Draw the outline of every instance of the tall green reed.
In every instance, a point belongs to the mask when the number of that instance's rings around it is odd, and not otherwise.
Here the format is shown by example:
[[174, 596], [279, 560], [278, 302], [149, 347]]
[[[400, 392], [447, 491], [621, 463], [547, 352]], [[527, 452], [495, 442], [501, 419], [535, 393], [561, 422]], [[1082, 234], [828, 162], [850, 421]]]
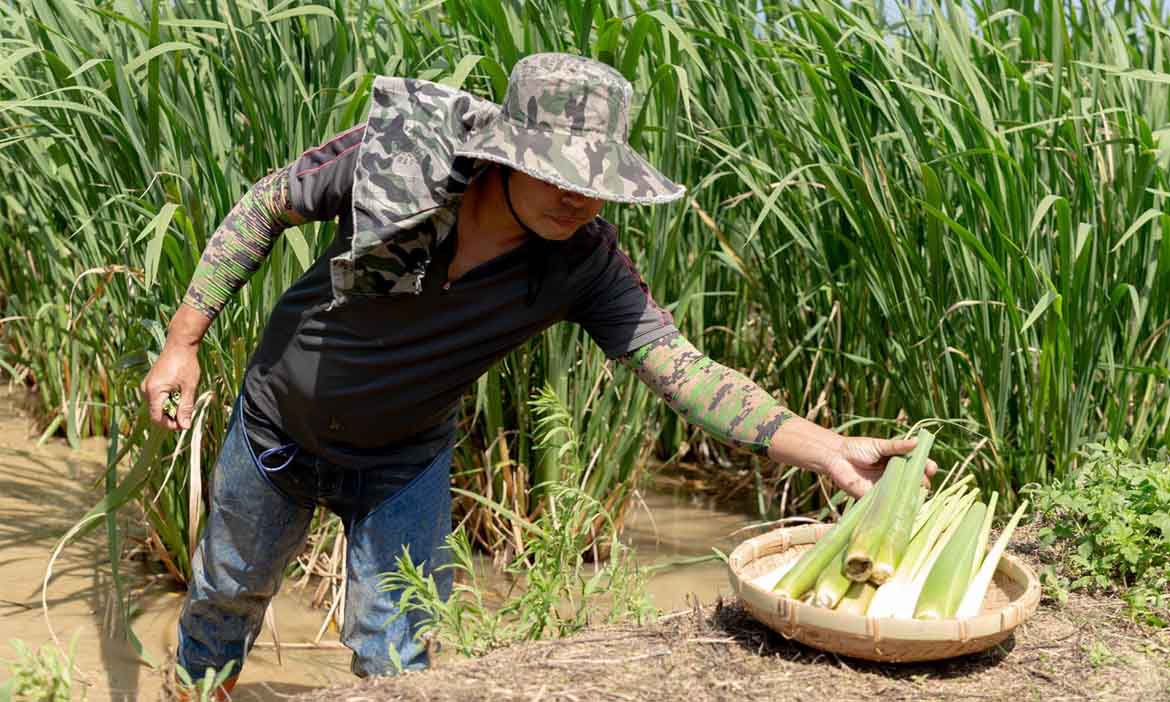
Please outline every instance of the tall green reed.
[[1002, 491], [1063, 474], [1076, 459], [1076, 447], [1098, 432], [1130, 435], [1139, 447], [1165, 445], [1170, 398], [1165, 385], [1170, 348], [1166, 335], [1167, 219], [1162, 146], [1158, 134], [1166, 121], [1163, 19], [1137, 6], [1140, 24], [1091, 4], [1075, 19], [1060, 3], [971, 3], [974, 22], [955, 6], [929, 6], [890, 28], [871, 5], [772, 4], [764, 9], [767, 33], [755, 37], [746, 23], [722, 25], [733, 32], [739, 81], [704, 83], [702, 105], [732, 105], [734, 89], [752, 95], [748, 105], [712, 117], [712, 130], [743, 131], [732, 140], [713, 133], [701, 144], [735, 188], [747, 188], [747, 197], [737, 201], [729, 190], [715, 216], [746, 263], [745, 285], [762, 306], [783, 358], [772, 377], [804, 408], [823, 397], [834, 424], [932, 416], [965, 420], [968, 430], [947, 436], [956, 460], [987, 438], [978, 460], [982, 481]]
[[[49, 430], [62, 426], [71, 438], [125, 430], [125, 411], [138, 405], [136, 383], [163, 339], [163, 325], [178, 304], [210, 232], [252, 181], [362, 118], [374, 73], [411, 75], [465, 86], [500, 100], [511, 65], [528, 52], [594, 46], [593, 19], [606, 9], [590, 4], [505, 5], [477, 2], [402, 7], [338, 2], [287, 9], [232, 2], [94, 4], [64, 0], [5, 8], [3, 81], [0, 121], [7, 136], [0, 158], [14, 185], [0, 207], [0, 239], [25, 255], [0, 266], [8, 322], [4, 328], [5, 362], [14, 375], [35, 383]], [[467, 411], [480, 421], [470, 443], [484, 449], [504, 430], [527, 486], [556, 478], [556, 466], [530, 443], [529, 389], [550, 374], [573, 401], [576, 421], [599, 445], [594, 493], [612, 498], [613, 487], [635, 475], [654, 419], [645, 390], [619, 370], [616, 395], [607, 388], [611, 374], [595, 350], [579, 365], [580, 333], [555, 329], [548, 339], [529, 344], [483, 380]], [[262, 269], [212, 327], [202, 347], [203, 385], [214, 397], [204, 415], [202, 472], [210, 465], [252, 348], [276, 298], [326, 246], [334, 228], [323, 224], [287, 231]], [[208, 482], [180, 465], [152, 475], [147, 508], [164, 560], [179, 577], [185, 577], [199, 516], [189, 510], [190, 496]], [[640, 131], [663, 130], [653, 138], [671, 145], [673, 83], [656, 81], [640, 116]], [[461, 455], [465, 485], [501, 483], [500, 470], [468, 448]], [[634, 76], [654, 37], [643, 21], [626, 51], [625, 67]], [[625, 46], [621, 22], [609, 22], [604, 47], [610, 53]], [[615, 412], [630, 412], [625, 434], [603, 431]], [[645, 213], [631, 218], [647, 231]]]

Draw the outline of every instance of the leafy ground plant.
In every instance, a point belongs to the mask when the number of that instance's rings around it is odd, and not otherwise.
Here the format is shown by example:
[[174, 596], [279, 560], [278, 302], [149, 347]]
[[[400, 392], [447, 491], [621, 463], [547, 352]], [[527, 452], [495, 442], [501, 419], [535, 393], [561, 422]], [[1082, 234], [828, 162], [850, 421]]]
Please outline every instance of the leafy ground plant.
[[17, 660], [7, 661], [9, 680], [0, 685], [0, 702], [72, 702], [85, 699], [85, 687], [77, 684], [72, 672], [74, 655], [78, 638], [75, 634], [67, 653], [53, 644], [46, 644], [35, 651], [22, 641], [17, 639], [10, 642], [17, 655]]
[[174, 682], [175, 688], [169, 689], [170, 695], [164, 694], [164, 700], [180, 700], [184, 702], [215, 702], [219, 699], [216, 691], [232, 676], [236, 661], [230, 661], [221, 669], [217, 670], [209, 667], [204, 670], [202, 677], [196, 678], [184, 668], [176, 663], [174, 667]]
[[[579, 455], [580, 444], [567, 409], [550, 386], [541, 390], [532, 404], [536, 413], [540, 446], [555, 453], [562, 465], [560, 481], [533, 487], [545, 496], [544, 508], [533, 522], [495, 502], [489, 506], [513, 524], [517, 550], [504, 572], [516, 585], [502, 602], [492, 607], [484, 598], [485, 576], [477, 566], [466, 530], [458, 529], [447, 539], [448, 562], [438, 568], [455, 571], [456, 583], [451, 597], [446, 601], [440, 596], [433, 576], [413, 561], [408, 552], [397, 559], [397, 571], [385, 574], [381, 582], [384, 589], [402, 589], [401, 612], [423, 611], [430, 619], [420, 634], [452, 647], [462, 655], [477, 656], [512, 642], [567, 636], [592, 623], [644, 622], [656, 612], [645, 596], [645, 573], [635, 565], [631, 553], [618, 539], [613, 519], [603, 503], [588, 494], [585, 488], [590, 476]], [[597, 563], [598, 554], [609, 554], [604, 564]], [[488, 504], [486, 497], [464, 493]], [[592, 564], [585, 561], [588, 554], [596, 556]]]
[[1170, 626], [1170, 495], [1170, 464], [1164, 450], [1154, 462], [1133, 459], [1131, 447], [1124, 439], [1088, 444], [1081, 451], [1084, 461], [1079, 472], [1064, 480], [1033, 489], [1038, 512], [1045, 522], [1039, 534], [1042, 543], [1057, 548], [1063, 557], [1064, 568], [1045, 572], [1045, 583], [1058, 593], [1067, 589], [1120, 591], [1136, 617], [1156, 626]]

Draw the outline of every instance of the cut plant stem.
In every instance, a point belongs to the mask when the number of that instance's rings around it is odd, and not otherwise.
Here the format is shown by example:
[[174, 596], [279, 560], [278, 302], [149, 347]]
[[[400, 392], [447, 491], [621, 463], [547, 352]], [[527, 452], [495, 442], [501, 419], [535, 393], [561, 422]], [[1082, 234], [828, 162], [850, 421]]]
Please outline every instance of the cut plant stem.
[[841, 520], [809, 550], [804, 553], [798, 561], [777, 584], [774, 591], [790, 599], [800, 599], [812, 590], [821, 571], [846, 547], [855, 528], [875, 498], [876, 489], [872, 489], [843, 514]]
[[979, 539], [974, 550], [971, 570], [972, 576], [979, 571], [981, 565], [986, 551], [994, 516], [994, 511], [998, 498], [998, 491], [993, 491], [987, 505], [987, 510], [984, 521], [981, 527]]
[[973, 490], [964, 495], [958, 492], [945, 496], [928, 523], [912, 540], [893, 578], [879, 588], [868, 611], [869, 616], [912, 618], [918, 597], [930, 568], [976, 498], [978, 492]]
[[887, 528], [882, 535], [870, 577], [878, 585], [885, 583], [892, 577], [912, 537], [914, 524], [922, 502], [922, 486], [930, 450], [934, 441], [934, 435], [926, 430], [920, 430], [917, 435], [915, 447], [897, 474], [897, 490], [889, 508], [891, 512]]
[[999, 562], [1013, 533], [1019, 522], [1028, 504], [1026, 499], [1015, 512], [988, 554], [985, 558], [978, 572], [972, 580], [960, 604], [956, 614], [957, 618], [978, 616], [987, 591], [993, 579]]
[[891, 578], [912, 537], [914, 524], [922, 503], [921, 486], [923, 482], [929, 453], [934, 441], [934, 435], [926, 430], [920, 430], [917, 436], [917, 442], [899, 476], [899, 490], [895, 501], [888, 531], [884, 534], [872, 575], [873, 580], [879, 585]]
[[953, 495], [965, 490], [966, 483], [970, 482], [975, 478], [969, 474], [954, 484], [942, 490], [938, 491], [935, 495], [925, 502], [915, 520], [914, 533], [917, 534], [927, 521], [940, 507], [944, 503]]
[[906, 463], [903, 457], [895, 457], [889, 461], [886, 471], [873, 489], [867, 494], [876, 493], [873, 503], [857, 526], [849, 542], [845, 558], [845, 574], [849, 579], [860, 582], [868, 580], [873, 571], [873, 567], [882, 538], [888, 529], [892, 515], [891, 508], [896, 499], [899, 486], [898, 478]]

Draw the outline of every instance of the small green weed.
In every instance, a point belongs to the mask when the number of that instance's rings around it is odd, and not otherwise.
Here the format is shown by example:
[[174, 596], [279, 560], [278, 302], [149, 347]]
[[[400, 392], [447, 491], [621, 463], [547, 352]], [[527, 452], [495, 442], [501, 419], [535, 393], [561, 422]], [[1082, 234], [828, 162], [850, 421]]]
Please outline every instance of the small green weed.
[[71, 702], [85, 699], [85, 687], [77, 684], [72, 673], [74, 656], [78, 638], [74, 635], [67, 654], [54, 645], [47, 643], [35, 651], [22, 641], [17, 639], [9, 641], [18, 656], [16, 660], [7, 662], [10, 679], [0, 686], [0, 702]]
[[1088, 658], [1090, 665], [1094, 668], [1098, 668], [1125, 663], [1125, 658], [1117, 654], [1105, 643], [1099, 640], [1094, 640], [1091, 644], [1084, 646], [1083, 649]]
[[186, 699], [192, 702], [216, 702], [216, 692], [226, 680], [230, 678], [235, 665], [235, 661], [229, 661], [227, 665], [218, 671], [212, 668], [206, 668], [202, 677], [196, 679], [184, 668], [176, 663], [174, 671], [177, 680], [179, 699]]
[[[579, 457], [579, 443], [567, 411], [553, 390], [545, 388], [533, 402], [542, 446], [556, 447], [563, 469], [561, 481], [534, 487], [545, 495], [546, 507], [533, 523], [479, 496], [471, 495], [515, 523], [524, 534], [523, 544], [504, 571], [522, 585], [511, 592], [502, 604], [492, 608], [484, 600], [481, 574], [477, 571], [469, 538], [463, 529], [456, 530], [446, 541], [450, 560], [439, 568], [455, 570], [457, 577], [452, 595], [446, 602], [440, 597], [432, 575], [413, 562], [408, 552], [397, 559], [397, 571], [382, 575], [383, 589], [401, 589], [401, 612], [424, 611], [430, 620], [420, 635], [436, 637], [466, 656], [480, 655], [510, 642], [570, 635], [594, 621], [614, 622], [633, 621], [640, 623], [657, 613], [645, 596], [645, 573], [634, 564], [630, 550], [619, 542], [612, 519], [602, 503], [585, 490], [588, 475]], [[610, 554], [604, 565], [585, 563], [585, 555], [595, 547]]]
[[1047, 486], [1029, 488], [1045, 524], [1038, 534], [1042, 543], [1059, 549], [1063, 555], [1063, 567], [1044, 570], [1045, 585], [1061, 599], [1066, 590], [1118, 590], [1127, 601], [1135, 617], [1155, 626], [1170, 626], [1170, 466], [1163, 451], [1156, 462], [1133, 460], [1128, 442], [1121, 440], [1087, 444], [1081, 451], [1083, 463], [1075, 475]]

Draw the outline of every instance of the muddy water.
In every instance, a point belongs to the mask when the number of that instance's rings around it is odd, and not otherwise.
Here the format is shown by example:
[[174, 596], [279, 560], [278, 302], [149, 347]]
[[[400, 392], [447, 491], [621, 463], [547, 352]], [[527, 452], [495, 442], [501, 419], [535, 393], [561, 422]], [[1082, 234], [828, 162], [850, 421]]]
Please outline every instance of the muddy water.
[[[89, 440], [76, 452], [55, 441], [38, 448], [29, 433], [29, 422], [16, 408], [12, 397], [0, 391], [0, 661], [16, 657], [8, 641], [17, 638], [34, 647], [52, 640], [40, 603], [45, 562], [57, 539], [100, 498], [100, 489], [92, 487], [103, 466], [104, 444]], [[119, 636], [111, 623], [110, 569], [101, 528], [66, 549], [57, 562], [48, 592], [50, 625], [64, 644], [77, 636], [76, 663], [87, 684], [88, 701], [157, 700], [163, 677], [138, 659], [129, 643]], [[315, 639], [325, 613], [307, 606], [303, 592], [281, 592], [273, 606], [283, 648], [279, 662], [267, 627], [248, 660], [246, 672], [236, 690], [236, 700], [281, 700], [297, 692], [353, 679], [348, 670], [349, 652], [338, 645], [336, 631], [327, 632], [320, 647], [301, 647]], [[634, 545], [640, 563], [662, 566], [711, 553], [712, 546], [727, 553], [748, 534], [731, 535], [750, 521], [745, 516], [691, 504], [681, 495], [648, 494], [629, 518], [626, 539]], [[161, 577], [148, 575], [132, 563], [123, 566], [136, 612], [133, 627], [150, 657], [161, 661], [176, 645], [176, 624], [183, 597]], [[717, 561], [659, 569], [650, 581], [650, 599], [665, 612], [689, 606], [688, 595], [705, 604], [730, 591], [724, 566]], [[6, 667], [0, 666], [0, 682], [7, 677]]]
[[[98, 500], [102, 491], [92, 487], [104, 464], [104, 444], [88, 440], [78, 453], [55, 441], [39, 448], [28, 434], [29, 422], [16, 411], [11, 396], [0, 395], [0, 660], [10, 660], [16, 656], [8, 641], [17, 638], [34, 647], [52, 640], [40, 605], [42, 580], [48, 555], [59, 537]], [[162, 675], [140, 663], [125, 638], [111, 637], [110, 567], [101, 528], [65, 550], [57, 562], [47, 596], [52, 627], [65, 645], [77, 635], [76, 664], [89, 684], [87, 700], [157, 700]], [[239, 688], [241, 700], [282, 699], [287, 695], [349, 678], [347, 652], [338, 649], [282, 651], [283, 666], [278, 665], [273, 649], [257, 647], [248, 661], [247, 676]], [[133, 627], [149, 655], [160, 661], [175, 647], [177, 617], [183, 598], [161, 578], [152, 578], [130, 563], [124, 564], [137, 613]], [[283, 641], [311, 641], [315, 636], [323, 614], [304, 605], [295, 594], [282, 594], [274, 604], [278, 625]], [[0, 666], [0, 680], [7, 677], [6, 668]]]
[[753, 520], [741, 513], [723, 511], [696, 501], [682, 492], [672, 494], [652, 493], [642, 495], [642, 500], [627, 518], [623, 539], [633, 547], [639, 563], [654, 567], [654, 574], [648, 582], [649, 596], [656, 607], [665, 612], [688, 608], [695, 599], [704, 604], [710, 604], [718, 596], [727, 596], [731, 593], [726, 566], [719, 560], [688, 564], [684, 562], [713, 555], [713, 548], [727, 555], [741, 542], [760, 532], [747, 530]]

